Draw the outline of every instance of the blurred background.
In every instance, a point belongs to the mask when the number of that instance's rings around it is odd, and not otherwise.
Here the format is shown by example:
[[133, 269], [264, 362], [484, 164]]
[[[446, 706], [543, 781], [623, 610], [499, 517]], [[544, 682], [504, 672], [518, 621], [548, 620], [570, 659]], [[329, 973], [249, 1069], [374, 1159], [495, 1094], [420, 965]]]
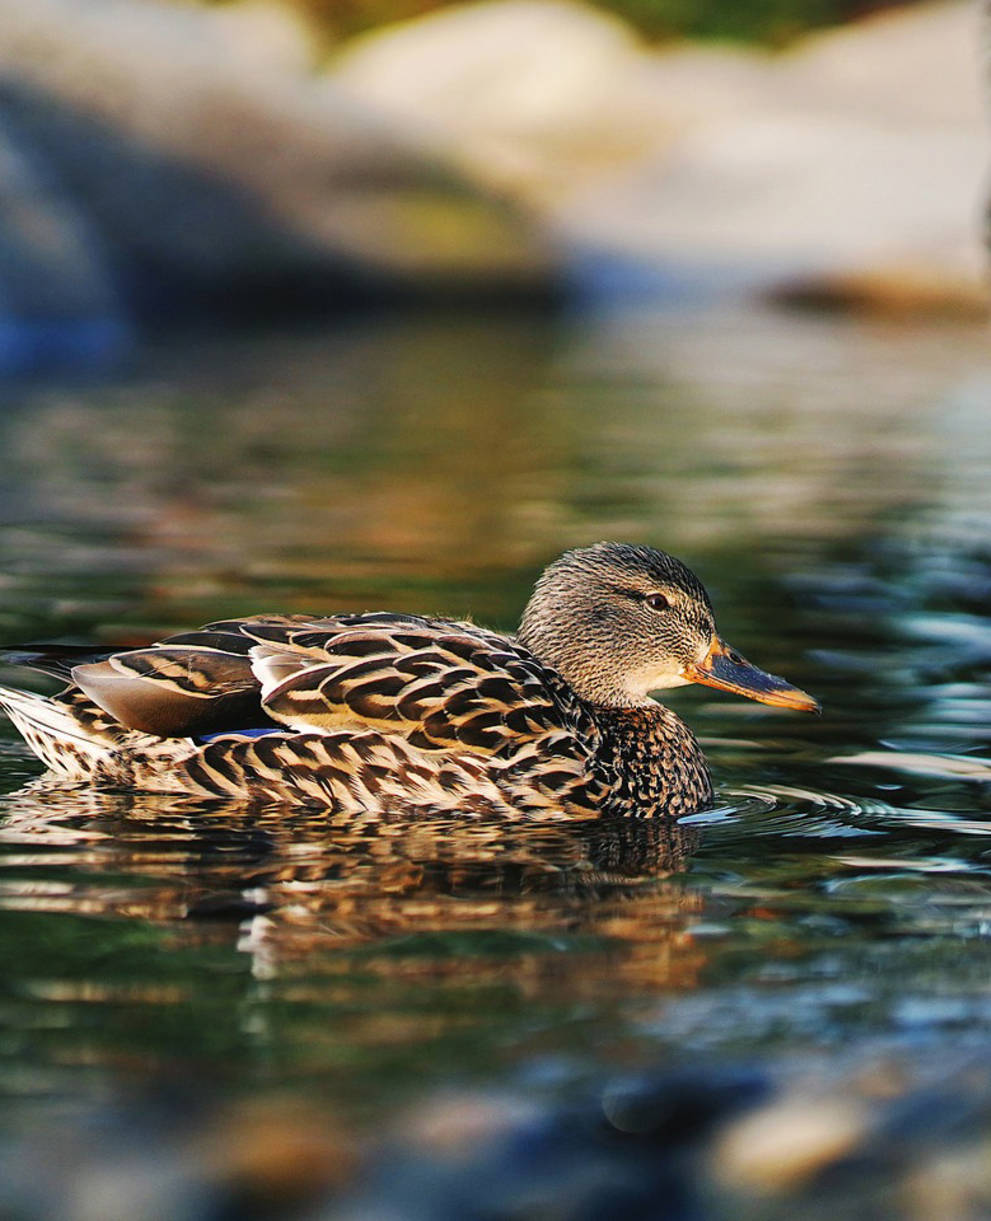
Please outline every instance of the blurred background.
[[970, 1], [891, 7], [826, 0], [621, 0], [600, 7], [555, 0], [312, 0], [211, 4], [158, 0], [0, 0], [0, 640], [141, 641], [233, 613], [382, 608], [467, 616], [511, 632], [540, 567], [565, 548], [611, 537], [669, 548], [700, 573], [731, 644], [823, 699], [818, 721], [688, 688], [670, 699], [702, 737], [719, 785], [716, 807], [682, 825], [493, 825], [395, 816], [384, 823], [59, 788], [5, 723], [0, 732], [0, 1214], [20, 1219], [435, 1218], [871, 1218], [952, 1221], [991, 1216], [991, 763], [991, 383], [983, 222], [987, 187], [981, 13]]
[[763, 0], [747, 3], [622, 0], [601, 8], [559, 0], [506, 0], [472, 4], [252, 0], [210, 5], [144, 0], [11, 0], [1, 5], [0, 368], [107, 361], [159, 327], [297, 319], [389, 302], [588, 300], [773, 294], [802, 303], [976, 316], [987, 306], [979, 226], [985, 175], [978, 8], [969, 2], [889, 8], [830, 0]]

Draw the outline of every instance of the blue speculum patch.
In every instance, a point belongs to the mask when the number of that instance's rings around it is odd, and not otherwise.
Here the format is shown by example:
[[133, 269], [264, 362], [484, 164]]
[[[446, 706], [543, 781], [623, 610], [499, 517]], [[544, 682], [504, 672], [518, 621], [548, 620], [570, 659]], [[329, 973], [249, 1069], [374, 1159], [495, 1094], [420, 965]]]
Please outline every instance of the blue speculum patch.
[[285, 727], [268, 727], [234, 730], [226, 730], [222, 732], [194, 737], [194, 741], [200, 745], [208, 743], [222, 737], [237, 736], [255, 738], [275, 733], [286, 733]]

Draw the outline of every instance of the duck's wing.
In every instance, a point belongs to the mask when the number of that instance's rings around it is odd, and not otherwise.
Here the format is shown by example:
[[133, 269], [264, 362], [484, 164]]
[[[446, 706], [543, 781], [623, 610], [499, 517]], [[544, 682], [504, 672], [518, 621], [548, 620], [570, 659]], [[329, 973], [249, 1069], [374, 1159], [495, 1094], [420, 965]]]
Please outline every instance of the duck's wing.
[[367, 728], [401, 736], [421, 750], [465, 750], [486, 755], [505, 754], [550, 734], [576, 731], [583, 708], [557, 676], [545, 669], [528, 651], [510, 638], [464, 623], [375, 614], [324, 625], [290, 626], [255, 624], [246, 629], [257, 643], [250, 653], [254, 672], [261, 681], [261, 706], [272, 719], [297, 730]]
[[200, 736], [232, 729], [262, 728], [274, 724], [261, 708], [260, 685], [252, 671], [250, 655], [252, 641], [239, 632], [236, 621], [173, 637], [150, 647], [116, 652], [98, 661], [72, 666], [70, 679], [95, 703], [127, 728], [162, 737]]
[[[260, 685], [251, 668], [250, 652], [255, 643], [240, 628], [251, 620], [227, 620], [144, 647], [127, 650], [58, 644], [34, 644], [0, 648], [0, 663], [34, 669], [67, 683], [66, 695], [81, 692], [121, 727], [165, 737], [202, 735], [234, 728], [264, 728], [274, 724], [261, 708]], [[263, 616], [258, 621], [289, 626], [306, 620], [304, 616]]]
[[0, 660], [4, 665], [32, 669], [58, 679], [65, 683], [72, 683], [71, 670], [78, 665], [103, 661], [117, 651], [112, 648], [100, 648], [93, 646], [78, 646], [63, 644], [30, 644], [26, 645], [0, 648]]
[[164, 736], [193, 736], [278, 725], [301, 731], [374, 729], [403, 737], [420, 750], [460, 749], [488, 755], [513, 751], [554, 733], [574, 736], [586, 745], [596, 726], [564, 683], [512, 639], [465, 623], [389, 614], [322, 617], [261, 616], [213, 623], [200, 630], [175, 636], [148, 648], [130, 650], [72, 667], [72, 680], [101, 707], [126, 727]]

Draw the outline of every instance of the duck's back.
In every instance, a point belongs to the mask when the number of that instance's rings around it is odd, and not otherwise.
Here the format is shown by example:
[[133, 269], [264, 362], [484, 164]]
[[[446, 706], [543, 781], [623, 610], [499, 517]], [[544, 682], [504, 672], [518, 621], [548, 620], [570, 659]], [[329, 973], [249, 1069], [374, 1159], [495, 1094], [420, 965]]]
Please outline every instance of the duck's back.
[[553, 808], [576, 814], [599, 813], [605, 790], [594, 764], [599, 736], [597, 720], [589, 707], [515, 639], [462, 622], [395, 614], [343, 615], [321, 618], [264, 615], [218, 622], [149, 646], [63, 667], [74, 683], [60, 702], [82, 717], [90, 700], [123, 727], [102, 763], [105, 780], [234, 796], [260, 790], [267, 796], [323, 799], [332, 805], [401, 801], [418, 790], [421, 804], [504, 804], [529, 813]]
[[468, 623], [394, 614], [355, 614], [322, 618], [262, 616], [213, 623], [200, 630], [175, 636], [150, 647], [114, 653], [101, 661], [74, 667], [70, 673], [77, 684], [124, 725], [163, 736], [187, 736], [281, 725], [296, 731], [376, 728], [403, 736], [422, 749], [436, 750], [460, 747], [491, 755], [561, 728], [581, 728], [584, 706], [562, 681], [515, 640]]

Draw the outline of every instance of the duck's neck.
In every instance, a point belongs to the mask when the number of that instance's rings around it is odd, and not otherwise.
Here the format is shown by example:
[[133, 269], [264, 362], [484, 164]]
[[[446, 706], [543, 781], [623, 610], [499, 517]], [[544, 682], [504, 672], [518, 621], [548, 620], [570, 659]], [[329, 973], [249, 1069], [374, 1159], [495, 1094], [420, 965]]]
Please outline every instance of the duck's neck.
[[595, 707], [595, 715], [602, 733], [602, 743], [599, 753], [601, 765], [608, 775], [612, 792], [606, 812], [630, 815], [678, 817], [691, 813], [705, 805], [712, 797], [711, 779], [705, 758], [693, 733], [677, 715], [663, 705], [651, 701], [645, 704], [627, 708]]

